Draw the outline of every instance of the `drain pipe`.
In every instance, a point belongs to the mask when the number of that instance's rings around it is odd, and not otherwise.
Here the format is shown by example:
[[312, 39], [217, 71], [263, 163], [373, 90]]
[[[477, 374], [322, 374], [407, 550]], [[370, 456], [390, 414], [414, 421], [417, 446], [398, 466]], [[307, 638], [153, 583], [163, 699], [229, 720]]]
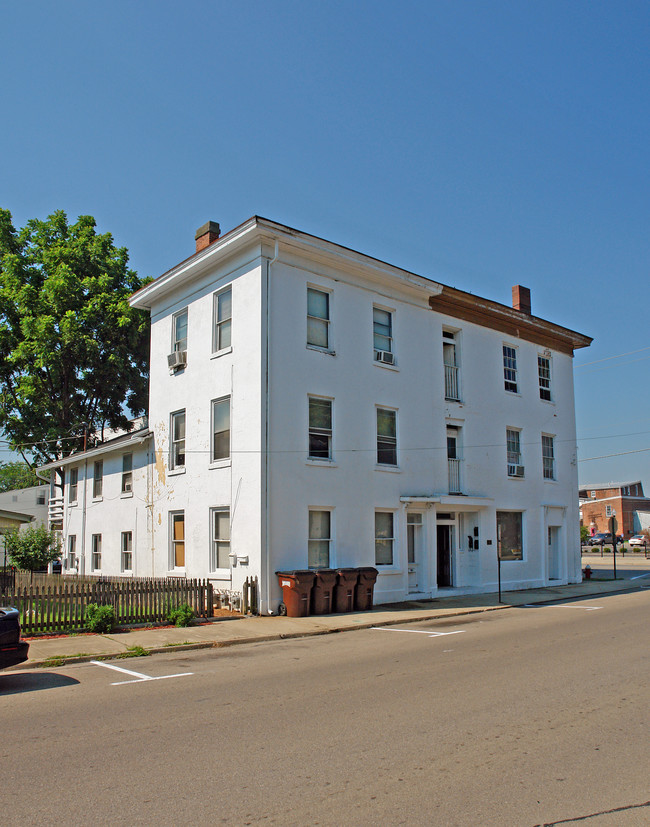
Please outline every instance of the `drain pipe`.
[[266, 346], [265, 409], [265, 442], [264, 465], [264, 476], [265, 494], [264, 498], [265, 518], [266, 595], [266, 612], [269, 616], [273, 614], [270, 608], [270, 550], [269, 529], [270, 525], [269, 514], [269, 427], [269, 414], [270, 406], [269, 402], [270, 384], [270, 361], [269, 349], [270, 345], [271, 297], [270, 281], [271, 267], [277, 260], [279, 256], [279, 243], [276, 238], [273, 259], [267, 260], [266, 275]]

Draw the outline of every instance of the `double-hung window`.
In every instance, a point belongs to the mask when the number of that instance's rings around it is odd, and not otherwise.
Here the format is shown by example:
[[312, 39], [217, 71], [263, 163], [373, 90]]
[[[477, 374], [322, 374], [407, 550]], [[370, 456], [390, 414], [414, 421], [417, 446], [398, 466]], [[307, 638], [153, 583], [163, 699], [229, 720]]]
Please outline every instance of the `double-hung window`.
[[93, 499], [98, 499], [102, 497], [103, 491], [103, 460], [98, 460], [94, 462], [93, 473]]
[[230, 458], [230, 397], [226, 397], [212, 402], [212, 412], [211, 416], [212, 424], [212, 437], [211, 460], [213, 462], [222, 460], [226, 460]]
[[126, 531], [121, 533], [121, 570], [124, 572], [133, 570], [133, 536], [132, 531]]
[[325, 349], [329, 348], [330, 334], [329, 336], [330, 314], [330, 296], [328, 292], [323, 291], [312, 288], [308, 288], [307, 293], [307, 345]]
[[183, 352], [187, 350], [188, 316], [188, 311], [187, 308], [173, 315], [172, 330], [172, 352]]
[[102, 534], [93, 534], [91, 542], [92, 551], [91, 558], [91, 563], [92, 571], [97, 571], [101, 570], [102, 546]]
[[393, 565], [394, 551], [394, 516], [393, 512], [383, 511], [375, 511], [375, 565], [380, 566], [388, 566]]
[[396, 420], [397, 412], [393, 410], [377, 408], [377, 464], [384, 465], [397, 466], [397, 425]]
[[549, 480], [553, 480], [556, 478], [554, 449], [554, 437], [549, 435], [542, 434], [542, 450], [543, 472], [543, 479]]
[[78, 468], [71, 468], [69, 472], [69, 478], [68, 501], [70, 503], [76, 503], [78, 498]]
[[123, 455], [121, 486], [121, 492], [124, 494], [132, 493], [133, 475], [133, 456], [131, 452]]
[[373, 346], [376, 361], [394, 365], [393, 316], [392, 312], [378, 307], [373, 307]]
[[538, 373], [539, 393], [540, 399], [547, 401], [551, 401], [551, 359], [545, 356], [538, 355]]
[[229, 288], [214, 295], [214, 316], [215, 320], [213, 350], [217, 352], [231, 347], [232, 305], [232, 289]]
[[332, 460], [332, 400], [309, 396], [309, 459]]
[[185, 409], [171, 414], [170, 432], [171, 436], [170, 453], [170, 469], [179, 469], [185, 467], [185, 438], [186, 416]]
[[457, 346], [454, 333], [450, 331], [443, 331], [443, 362], [444, 370], [445, 400], [460, 401], [459, 384], [459, 372]]
[[522, 464], [521, 457], [520, 430], [508, 428], [506, 432], [507, 464], [507, 474], [511, 477], [523, 477], [524, 473], [524, 468]]
[[184, 512], [170, 512], [170, 569], [185, 568], [185, 529]]
[[516, 348], [509, 345], [503, 344], [504, 387], [506, 391], [518, 393], [517, 374], [517, 352]]
[[211, 509], [211, 528], [212, 532], [211, 541], [211, 571], [215, 571], [219, 569], [228, 569], [230, 566], [230, 512], [228, 508]]
[[76, 535], [69, 535], [68, 540], [67, 569], [72, 570], [76, 569], [77, 564], [76, 549]]
[[308, 567], [313, 569], [324, 568], [329, 568], [330, 564], [331, 522], [331, 512], [326, 510], [309, 510], [309, 517], [308, 562]]

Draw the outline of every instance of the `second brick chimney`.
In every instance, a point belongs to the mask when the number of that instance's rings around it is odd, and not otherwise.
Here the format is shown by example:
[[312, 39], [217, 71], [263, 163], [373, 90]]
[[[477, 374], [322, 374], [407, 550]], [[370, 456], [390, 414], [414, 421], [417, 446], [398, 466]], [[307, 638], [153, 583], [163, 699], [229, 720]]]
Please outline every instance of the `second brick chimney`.
[[196, 230], [195, 234], [196, 246], [196, 252], [200, 251], [219, 239], [220, 235], [220, 226], [217, 222], [209, 221]]
[[518, 285], [512, 287], [512, 307], [529, 315], [531, 315], [531, 293], [529, 288]]

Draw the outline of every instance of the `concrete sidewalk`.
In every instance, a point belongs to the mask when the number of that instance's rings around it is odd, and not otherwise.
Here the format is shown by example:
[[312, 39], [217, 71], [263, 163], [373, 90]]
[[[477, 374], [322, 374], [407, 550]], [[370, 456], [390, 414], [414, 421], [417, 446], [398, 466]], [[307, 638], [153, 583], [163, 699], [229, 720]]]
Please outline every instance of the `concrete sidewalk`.
[[107, 634], [79, 634], [48, 638], [30, 638], [29, 661], [6, 671], [17, 671], [27, 668], [47, 668], [73, 662], [116, 658], [201, 648], [219, 647], [365, 629], [375, 626], [388, 625], [459, 616], [566, 599], [590, 597], [619, 592], [636, 587], [628, 580], [592, 580], [580, 584], [504, 593], [500, 604], [496, 593], [458, 596], [380, 606], [370, 611], [299, 618], [277, 617], [246, 617], [220, 618], [187, 628], [167, 627], [135, 629]]

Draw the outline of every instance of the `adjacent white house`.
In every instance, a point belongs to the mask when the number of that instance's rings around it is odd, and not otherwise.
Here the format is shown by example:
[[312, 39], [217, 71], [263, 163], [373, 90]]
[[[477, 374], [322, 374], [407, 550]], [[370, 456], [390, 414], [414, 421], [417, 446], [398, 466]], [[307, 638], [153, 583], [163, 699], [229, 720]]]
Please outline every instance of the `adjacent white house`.
[[295, 229], [256, 216], [222, 236], [212, 221], [197, 231], [197, 253], [134, 294], [131, 303], [152, 313], [148, 426], [64, 460], [65, 486], [53, 492], [53, 518], [62, 531], [69, 571], [211, 578], [218, 587], [240, 590], [246, 577], [258, 577], [262, 612], [275, 612], [281, 597], [275, 571], [300, 568], [377, 566], [376, 603], [445, 594], [496, 590], [500, 550], [503, 588], [526, 588], [581, 580], [573, 377], [573, 350], [590, 345], [590, 338], [532, 315], [528, 289], [513, 287], [513, 308], [480, 298]]

